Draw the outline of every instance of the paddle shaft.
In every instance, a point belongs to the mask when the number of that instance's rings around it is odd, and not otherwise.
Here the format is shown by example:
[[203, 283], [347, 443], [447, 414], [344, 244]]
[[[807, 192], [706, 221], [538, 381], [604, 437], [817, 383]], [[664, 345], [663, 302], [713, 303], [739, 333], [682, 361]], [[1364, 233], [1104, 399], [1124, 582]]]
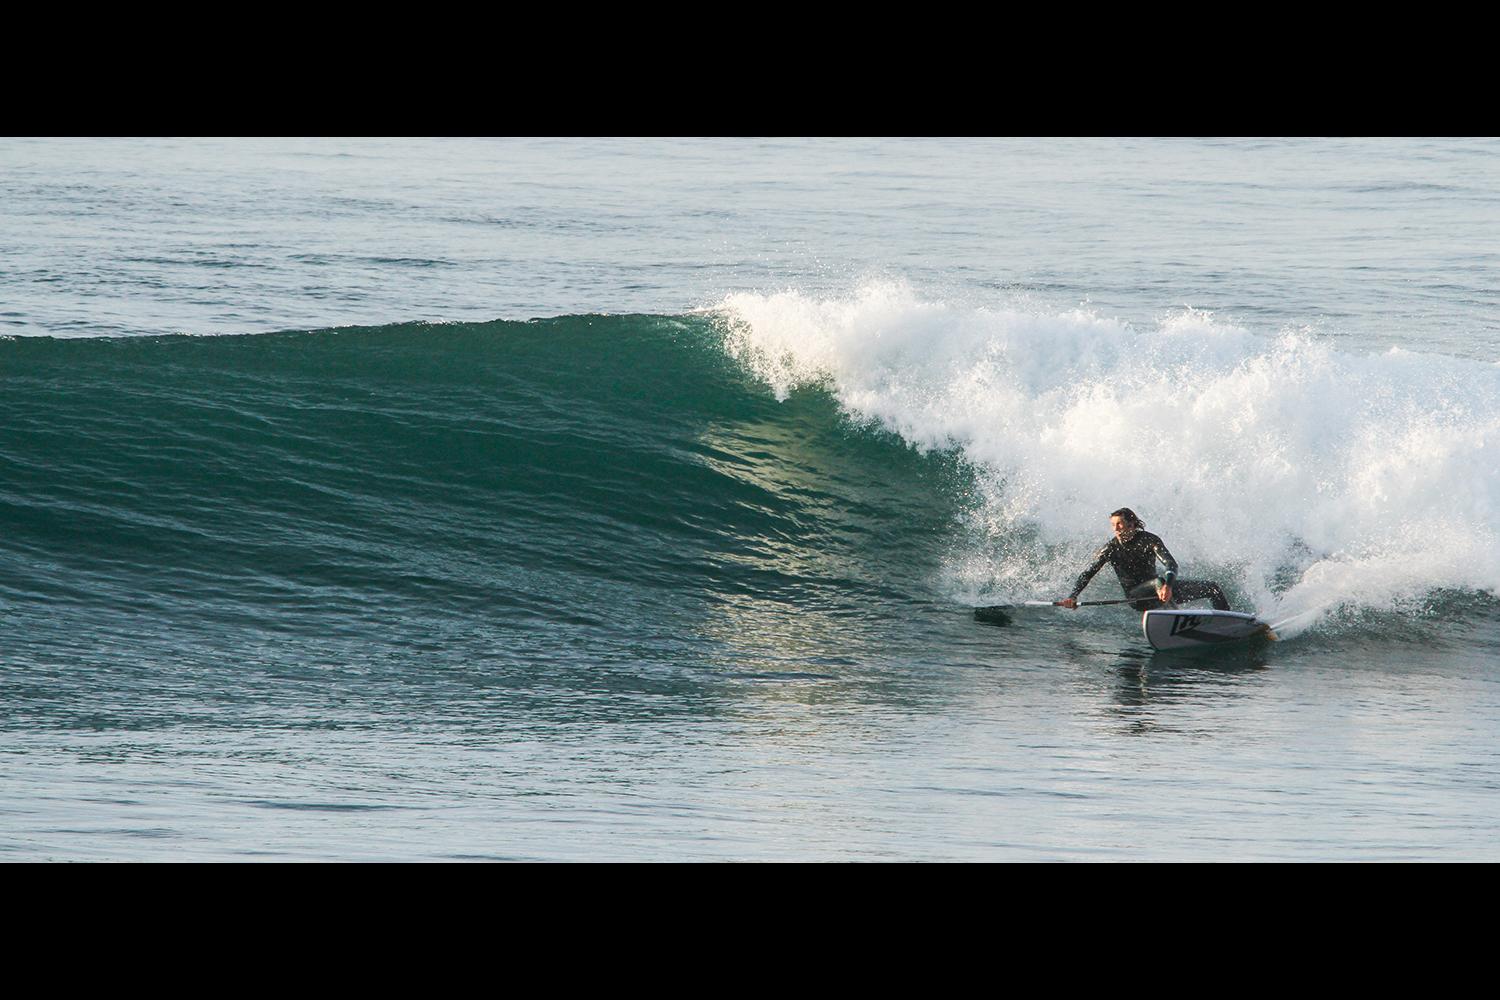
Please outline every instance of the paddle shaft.
[[[1076, 607], [1127, 604], [1142, 600], [1146, 600], [1151, 598], [1132, 598], [1113, 600], [1076, 602]], [[1059, 601], [1026, 601], [1025, 606], [1062, 606], [1063, 602]]]

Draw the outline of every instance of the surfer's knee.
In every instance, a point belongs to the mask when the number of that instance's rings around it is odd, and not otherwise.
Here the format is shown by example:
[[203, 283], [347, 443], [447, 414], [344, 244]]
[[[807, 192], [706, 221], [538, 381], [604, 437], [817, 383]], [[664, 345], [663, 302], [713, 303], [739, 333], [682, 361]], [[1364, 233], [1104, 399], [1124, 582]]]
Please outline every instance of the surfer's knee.
[[1209, 596], [1213, 607], [1217, 610], [1229, 611], [1231, 607], [1221, 587], [1215, 581], [1209, 584], [1210, 590]]

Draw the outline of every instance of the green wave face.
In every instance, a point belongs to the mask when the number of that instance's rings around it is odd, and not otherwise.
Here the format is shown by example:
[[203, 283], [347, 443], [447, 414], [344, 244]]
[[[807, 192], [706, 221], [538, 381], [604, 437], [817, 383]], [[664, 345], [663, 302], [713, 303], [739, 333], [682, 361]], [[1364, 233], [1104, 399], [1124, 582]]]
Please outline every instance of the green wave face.
[[131, 648], [140, 656], [210, 656], [273, 636], [290, 658], [366, 659], [424, 643], [439, 649], [499, 641], [514, 655], [574, 642], [601, 656], [648, 635], [656, 658], [703, 656], [769, 613], [876, 615], [883, 604], [927, 595], [958, 512], [966, 472], [952, 454], [916, 452], [890, 433], [851, 424], [825, 390], [804, 387], [780, 402], [725, 354], [714, 319], [595, 315], [524, 323], [395, 326], [239, 337], [63, 340], [23, 339], [1, 343], [0, 541], [11, 569], [2, 594], [36, 649], [91, 634], [90, 649]]

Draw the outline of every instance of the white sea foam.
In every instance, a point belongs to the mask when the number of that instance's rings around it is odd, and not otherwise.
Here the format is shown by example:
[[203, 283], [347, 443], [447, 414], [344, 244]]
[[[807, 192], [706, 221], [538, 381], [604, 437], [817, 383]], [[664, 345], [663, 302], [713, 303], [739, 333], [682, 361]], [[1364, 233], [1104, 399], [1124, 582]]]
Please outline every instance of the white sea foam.
[[[1064, 593], [1097, 546], [1108, 539], [1107, 512], [1130, 505], [1168, 542], [1187, 576], [1216, 576], [1267, 617], [1300, 616], [1297, 631], [1337, 606], [1391, 608], [1438, 588], [1500, 588], [1500, 489], [1500, 366], [1398, 350], [1366, 357], [1343, 353], [1303, 331], [1265, 337], [1187, 310], [1146, 329], [1089, 313], [960, 307], [924, 299], [904, 284], [876, 282], [844, 298], [820, 299], [797, 293], [730, 295], [720, 306], [728, 319], [727, 347], [783, 398], [798, 385], [825, 383], [855, 419], [878, 421], [919, 448], [959, 447], [979, 471], [980, 494], [972, 503], [971, 536], [954, 554], [950, 583], [954, 596], [972, 600]], [[1090, 596], [1114, 596], [1107, 569]]]

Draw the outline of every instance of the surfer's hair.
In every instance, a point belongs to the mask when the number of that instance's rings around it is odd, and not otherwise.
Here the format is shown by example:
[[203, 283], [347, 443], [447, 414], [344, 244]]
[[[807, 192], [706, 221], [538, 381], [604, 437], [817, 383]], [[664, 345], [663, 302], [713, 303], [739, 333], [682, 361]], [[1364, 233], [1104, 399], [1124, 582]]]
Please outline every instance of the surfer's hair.
[[1110, 517], [1120, 517], [1137, 529], [1143, 529], [1146, 527], [1144, 523], [1134, 511], [1129, 508], [1121, 508], [1111, 513]]

